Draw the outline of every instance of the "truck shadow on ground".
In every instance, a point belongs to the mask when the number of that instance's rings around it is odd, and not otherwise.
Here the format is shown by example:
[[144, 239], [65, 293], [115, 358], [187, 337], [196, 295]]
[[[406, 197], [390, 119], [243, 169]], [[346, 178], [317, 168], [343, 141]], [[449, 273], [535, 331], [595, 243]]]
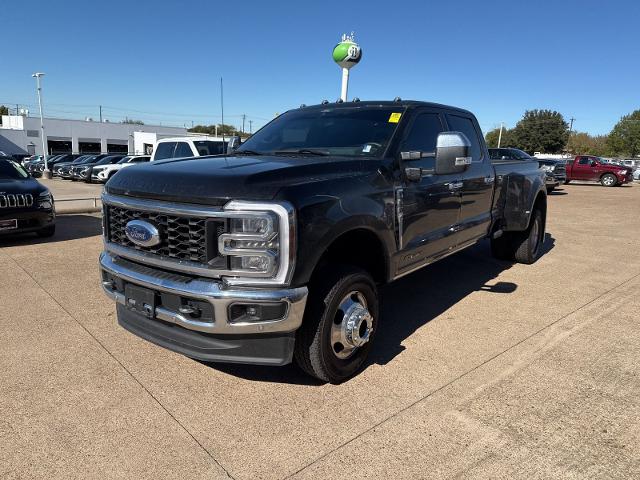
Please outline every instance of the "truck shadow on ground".
[[13, 246], [29, 245], [45, 243], [54, 243], [102, 235], [101, 217], [91, 215], [77, 214], [75, 215], [65, 215], [57, 216], [56, 221], [56, 232], [54, 236], [49, 238], [40, 238], [34, 233], [27, 233], [3, 237], [5, 236], [0, 237], [0, 247]]
[[[405, 349], [402, 343], [418, 329], [424, 326], [473, 292], [482, 291], [488, 294], [487, 301], [491, 301], [490, 295], [500, 295], [509, 294], [517, 290], [517, 285], [511, 282], [495, 281], [499, 274], [511, 268], [513, 263], [492, 259], [488, 240], [433, 264], [381, 288], [381, 319], [374, 346], [365, 369], [372, 364], [384, 365], [388, 363]], [[247, 380], [306, 385], [320, 385], [320, 383], [304, 374], [293, 365], [277, 368], [246, 365], [224, 364], [207, 364], [213, 368]], [[547, 254], [555, 245], [555, 239], [547, 232], [541, 255]]]

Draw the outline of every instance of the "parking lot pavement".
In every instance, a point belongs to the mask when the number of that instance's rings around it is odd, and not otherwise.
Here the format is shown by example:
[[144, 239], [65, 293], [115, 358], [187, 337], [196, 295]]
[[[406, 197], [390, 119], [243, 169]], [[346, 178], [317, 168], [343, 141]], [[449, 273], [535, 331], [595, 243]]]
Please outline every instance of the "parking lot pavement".
[[57, 235], [49, 242], [26, 237], [0, 242], [0, 328], [0, 478], [46, 477], [155, 478], [322, 478], [327, 477], [354, 478], [640, 478], [640, 332], [637, 324], [640, 308], [640, 218], [630, 207], [640, 205], [639, 185], [616, 188], [571, 184], [549, 197], [548, 230], [544, 256], [534, 266], [512, 265], [491, 259], [485, 242], [383, 288], [382, 321], [370, 366], [343, 386], [317, 385], [291, 366], [280, 368], [202, 364], [152, 345], [118, 328], [113, 305], [100, 291], [96, 262], [101, 246], [99, 217], [89, 215], [60, 216]]
[[[99, 199], [103, 189], [103, 184], [92, 184], [81, 182], [75, 182], [58, 178], [48, 179], [37, 179], [51, 191], [56, 202], [56, 210], [60, 213], [81, 212], [86, 211], [97, 210], [101, 203], [99, 200], [94, 202], [94, 198]], [[68, 201], [72, 199], [83, 199], [85, 200]]]

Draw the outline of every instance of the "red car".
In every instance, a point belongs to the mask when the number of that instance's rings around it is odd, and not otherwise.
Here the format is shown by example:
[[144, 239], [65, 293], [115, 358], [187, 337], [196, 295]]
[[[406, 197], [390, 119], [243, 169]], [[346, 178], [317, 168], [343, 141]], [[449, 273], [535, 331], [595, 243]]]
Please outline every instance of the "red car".
[[608, 163], [598, 156], [579, 155], [572, 161], [568, 161], [566, 167], [567, 183], [573, 180], [590, 181], [595, 181], [599, 182], [604, 186], [610, 187], [619, 185], [633, 181], [632, 169], [628, 167]]

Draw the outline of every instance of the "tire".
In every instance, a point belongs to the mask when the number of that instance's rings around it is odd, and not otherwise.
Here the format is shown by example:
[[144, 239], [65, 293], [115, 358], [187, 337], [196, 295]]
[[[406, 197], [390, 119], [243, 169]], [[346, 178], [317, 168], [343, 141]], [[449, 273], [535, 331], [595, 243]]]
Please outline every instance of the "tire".
[[[315, 276], [317, 280], [311, 282], [309, 296], [302, 325], [296, 333], [294, 356], [296, 364], [306, 373], [323, 381], [335, 384], [343, 382], [355, 374], [363, 365], [371, 348], [377, 328], [379, 311], [377, 290], [373, 278], [362, 269], [344, 265], [328, 267]], [[357, 346], [343, 345], [339, 340], [347, 338], [337, 336], [347, 328], [347, 318], [358, 323], [356, 343], [366, 337], [365, 342]], [[342, 309], [361, 314], [348, 317]]]
[[566, 179], [563, 183], [566, 185], [570, 183], [571, 180], [570, 179]]
[[601, 184], [606, 187], [611, 187], [615, 186], [618, 182], [617, 178], [614, 174], [607, 173], [602, 176], [600, 180]]
[[538, 207], [532, 214], [529, 227], [526, 231], [521, 233], [514, 238], [514, 242], [515, 252], [514, 257], [517, 263], [532, 264], [540, 257], [544, 241], [545, 231], [544, 219], [541, 211]]
[[52, 237], [55, 233], [55, 224], [54, 224], [37, 231], [36, 233], [38, 237], [43, 238], [47, 238]]
[[555, 187], [548, 187], [546, 188], [547, 194], [553, 193], [552, 192], [554, 191]]

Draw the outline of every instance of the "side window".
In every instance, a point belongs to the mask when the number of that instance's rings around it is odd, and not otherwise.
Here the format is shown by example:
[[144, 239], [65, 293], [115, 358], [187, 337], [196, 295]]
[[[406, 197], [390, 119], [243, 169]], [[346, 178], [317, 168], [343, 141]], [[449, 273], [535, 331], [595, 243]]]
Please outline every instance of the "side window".
[[188, 143], [184, 142], [178, 142], [176, 148], [175, 152], [174, 157], [178, 158], [185, 157], [190, 157], [194, 156], [194, 155]]
[[438, 113], [422, 113], [417, 116], [403, 144], [402, 151], [409, 151], [435, 152], [437, 139], [438, 134], [444, 130]]
[[148, 157], [137, 157], [139, 158], [134, 158], [131, 163], [140, 163], [147, 162], [151, 159]]
[[464, 133], [471, 143], [470, 154], [471, 152], [472, 161], [476, 162], [481, 160], [482, 156], [482, 152], [478, 135], [473, 122], [470, 118], [461, 116], [448, 114], [447, 117], [450, 131], [456, 131]]
[[157, 145], [155, 153], [154, 160], [160, 160], [170, 158], [172, 158], [176, 144], [176, 142], [162, 142]]
[[581, 165], [585, 165], [589, 164], [589, 157], [583, 157], [585, 156], [581, 157], [578, 163]]

